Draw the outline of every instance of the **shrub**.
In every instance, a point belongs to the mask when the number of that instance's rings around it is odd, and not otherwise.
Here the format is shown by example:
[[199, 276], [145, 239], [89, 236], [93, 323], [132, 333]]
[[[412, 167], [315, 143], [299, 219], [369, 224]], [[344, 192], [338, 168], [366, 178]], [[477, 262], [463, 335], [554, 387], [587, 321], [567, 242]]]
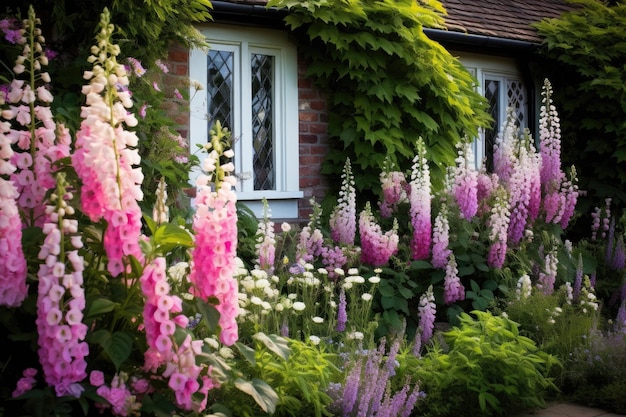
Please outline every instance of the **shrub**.
[[488, 312], [472, 311], [475, 319], [465, 312], [460, 315], [460, 325], [442, 334], [444, 347], [434, 347], [425, 355], [422, 366], [417, 368], [416, 375], [422, 382], [427, 395], [426, 400], [419, 404], [419, 412], [429, 416], [442, 415], [468, 416], [491, 416], [504, 415], [509, 409], [519, 409], [544, 405], [544, 393], [557, 388], [548, 376], [552, 367], [560, 364], [556, 358], [540, 350], [532, 340], [519, 334], [519, 324], [501, 316], [494, 316]]

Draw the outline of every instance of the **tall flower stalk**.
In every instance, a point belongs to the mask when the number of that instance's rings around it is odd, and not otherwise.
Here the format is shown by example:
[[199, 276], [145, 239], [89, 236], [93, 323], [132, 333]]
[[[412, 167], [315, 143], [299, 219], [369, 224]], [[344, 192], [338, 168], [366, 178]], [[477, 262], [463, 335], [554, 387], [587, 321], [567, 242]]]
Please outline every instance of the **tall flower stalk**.
[[38, 273], [37, 326], [39, 348], [38, 352], [46, 383], [55, 388], [57, 396], [71, 395], [79, 398], [83, 388], [79, 383], [86, 377], [88, 346], [84, 340], [88, 329], [82, 321], [85, 307], [85, 293], [83, 285], [84, 261], [78, 250], [83, 246], [81, 237], [78, 233], [78, 221], [71, 217], [74, 213], [73, 207], [67, 203], [72, 199], [72, 193], [68, 191], [64, 173], [58, 173], [57, 188], [50, 198], [50, 205], [46, 206], [46, 221], [43, 226], [43, 231], [46, 237], [37, 257], [44, 262], [40, 265]]
[[410, 243], [412, 256], [413, 260], [423, 260], [428, 258], [430, 253], [432, 225], [431, 220], [431, 192], [430, 173], [427, 159], [426, 158], [426, 149], [423, 139], [419, 138], [417, 145], [417, 151], [413, 161], [410, 186], [410, 211], [411, 223], [413, 230], [413, 235]]
[[356, 234], [356, 193], [354, 185], [354, 178], [349, 158], [345, 162], [342, 178], [342, 183], [337, 204], [330, 217], [330, 221], [331, 237], [335, 242], [346, 245], [353, 245]]
[[380, 226], [375, 220], [368, 201], [364, 210], [360, 213], [359, 220], [359, 228], [361, 244], [361, 261], [376, 267], [382, 266], [388, 263], [390, 258], [397, 253], [398, 249], [399, 238], [397, 233], [398, 225], [396, 218], [390, 231], [383, 233]]
[[128, 110], [133, 105], [128, 87], [129, 80], [124, 66], [118, 63], [116, 58], [120, 52], [119, 46], [112, 43], [113, 26], [110, 22], [110, 13], [106, 8], [101, 15], [100, 30], [96, 36], [97, 44], [93, 46], [88, 61], [92, 66], [92, 70], [84, 72], [84, 78], [90, 82], [81, 89], [86, 99], [86, 105], [82, 107], [81, 116], [83, 120], [76, 136], [76, 150], [72, 157], [72, 162], [82, 182], [81, 201], [82, 211], [94, 222], [106, 219], [106, 229], [104, 233], [104, 246], [108, 261], [107, 270], [115, 277], [128, 271], [128, 257], [132, 256], [139, 260], [144, 259], [137, 238], [141, 233], [141, 210], [138, 203], [143, 197], [141, 186], [143, 175], [139, 167], [140, 157], [137, 148], [138, 136], [124, 127], [137, 126], [137, 118]]
[[232, 162], [221, 163], [222, 159], [230, 159], [235, 155], [230, 146], [230, 132], [218, 122], [210, 131], [211, 141], [205, 145], [208, 155], [203, 162], [203, 174], [197, 178], [196, 212], [193, 218], [193, 230], [196, 237], [195, 246], [191, 251], [192, 259], [189, 279], [192, 284], [191, 293], [205, 301], [213, 299], [217, 301], [216, 309], [219, 311], [220, 341], [226, 345], [231, 345], [238, 340], [238, 329], [236, 319], [239, 310], [238, 301], [238, 282], [234, 276], [236, 271], [237, 225], [236, 195], [233, 188], [237, 180], [233, 177], [234, 166]]

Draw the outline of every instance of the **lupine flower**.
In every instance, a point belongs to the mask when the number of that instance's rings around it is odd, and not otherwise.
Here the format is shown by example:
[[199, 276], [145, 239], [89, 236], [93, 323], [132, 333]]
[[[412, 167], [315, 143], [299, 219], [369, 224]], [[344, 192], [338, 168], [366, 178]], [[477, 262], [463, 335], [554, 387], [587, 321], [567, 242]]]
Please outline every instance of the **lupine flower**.
[[554, 290], [554, 286], [557, 274], [558, 260], [557, 256], [555, 251], [552, 251], [545, 256], [545, 262], [543, 270], [539, 274], [539, 278], [537, 283], [537, 287], [546, 295], [551, 295]]
[[141, 221], [142, 213], [138, 203], [143, 197], [141, 186], [143, 175], [140, 168], [134, 168], [141, 162], [137, 148], [138, 139], [136, 133], [125, 130], [124, 126], [136, 126], [137, 120], [127, 109], [133, 106], [128, 89], [128, 77], [123, 67], [115, 61], [120, 47], [111, 43], [113, 28], [109, 23], [110, 13], [106, 10], [101, 16], [101, 29], [97, 36], [97, 46], [92, 47], [92, 54], [88, 59], [94, 70], [85, 72], [84, 77], [90, 83], [82, 88], [88, 105], [83, 106], [81, 114], [83, 120], [76, 136], [76, 150], [72, 157], [72, 163], [82, 182], [81, 203], [83, 212], [95, 223], [104, 217], [107, 223], [104, 238], [104, 245], [108, 260], [107, 270], [115, 277], [127, 270], [125, 259], [130, 256], [142, 261], [143, 257], [137, 238], [141, 233]]
[[327, 270], [329, 271], [328, 276], [331, 278], [336, 278], [339, 276], [336, 272], [337, 269], [342, 269], [346, 264], [348, 259], [343, 250], [341, 246], [334, 246], [322, 246], [320, 255], [322, 263]]
[[435, 320], [436, 318], [436, 307], [432, 285], [430, 285], [425, 293], [420, 297], [418, 309], [419, 315], [419, 323], [418, 327], [421, 335], [422, 344], [426, 344], [431, 338], [433, 334]]
[[449, 246], [449, 224], [447, 216], [448, 213], [447, 204], [443, 203], [437, 216], [435, 219], [433, 231], [433, 243], [431, 264], [436, 268], [445, 268], [448, 263], [448, 260], [452, 252]]
[[10, 102], [9, 112], [2, 112], [3, 117], [14, 120], [15, 130], [10, 130], [8, 134], [16, 145], [13, 157], [15, 169], [10, 176], [20, 196], [17, 201], [20, 211], [24, 213], [23, 219], [25, 226], [41, 226], [44, 220], [45, 195], [50, 190], [55, 188], [56, 184], [51, 167], [54, 162], [69, 155], [71, 139], [67, 130], [60, 124], [58, 131], [50, 107], [53, 97], [45, 85], [51, 81], [48, 73], [43, 71], [48, 62], [42, 45], [45, 40], [42, 35], [33, 8], [29, 7], [28, 18], [24, 22], [23, 37], [18, 43], [25, 45], [23, 51], [17, 59], [14, 71], [23, 78], [12, 80], [6, 99]]
[[5, 40], [12, 44], [19, 44], [24, 42], [24, 38], [21, 33], [20, 28], [19, 20], [11, 18], [0, 20], [0, 30], [3, 32]]
[[458, 145], [458, 155], [455, 161], [456, 165], [453, 175], [452, 193], [459, 208], [463, 218], [468, 221], [472, 219], [476, 214], [478, 209], [478, 197], [477, 193], [478, 179], [478, 173], [470, 164], [470, 155], [467, 154], [471, 152], [468, 142]]
[[336, 331], [341, 332], [345, 331], [347, 320], [347, 314], [346, 307], [347, 307], [345, 290], [342, 286], [339, 297], [339, 303], [338, 307], [337, 318]]
[[361, 262], [377, 267], [387, 264], [390, 258], [397, 253], [399, 238], [397, 233], [398, 225], [397, 220], [394, 219], [393, 227], [390, 231], [383, 233], [380, 227], [376, 222], [372, 213], [370, 203], [367, 202], [364, 210], [360, 213], [359, 220], [359, 227], [361, 246]]
[[446, 268], [446, 273], [444, 283], [444, 300], [446, 304], [451, 304], [457, 301], [461, 301], [465, 299], [465, 289], [460, 280], [458, 273], [457, 264], [454, 255], [451, 255]]
[[159, 257], [146, 267], [140, 280], [142, 291], [146, 300], [143, 313], [145, 331], [148, 348], [144, 354], [145, 358], [145, 369], [154, 373], [164, 364], [165, 370], [162, 376], [168, 379], [168, 386], [174, 391], [177, 404], [187, 410], [203, 410], [206, 406], [206, 397], [209, 389], [215, 386], [210, 376], [211, 369], [196, 364], [196, 356], [202, 352], [203, 340], [192, 340], [188, 334], [181, 345], [177, 345], [174, 337], [177, 327], [188, 327], [188, 318], [177, 313], [182, 313], [182, 301], [178, 296], [170, 294], [170, 288], [167, 282], [165, 258]]
[[159, 225], [165, 223], [169, 221], [169, 207], [167, 204], [167, 185], [164, 177], [161, 177], [158, 185], [156, 191], [156, 198], [155, 205], [153, 209], [153, 220]]
[[509, 195], [510, 219], [508, 233], [508, 238], [510, 243], [515, 244], [519, 243], [531, 218], [531, 202], [535, 201], [540, 198], [540, 190], [537, 186], [540, 166], [540, 159], [530, 142], [527, 139], [520, 147], [515, 164], [508, 182], [507, 187]]
[[334, 241], [340, 244], [347, 245], [353, 245], [356, 233], [356, 192], [354, 186], [354, 177], [352, 173], [349, 157], [346, 161], [342, 175], [342, 183], [337, 204], [330, 217], [329, 222], [331, 232], [331, 236]]
[[257, 242], [255, 246], [258, 256], [256, 263], [256, 267], [267, 272], [268, 274], [272, 274], [274, 269], [276, 242], [274, 230], [274, 222], [270, 220], [271, 216], [271, 212], [268, 204], [266, 200], [264, 200], [264, 217], [258, 224], [257, 237]]
[[507, 240], [510, 218], [510, 213], [508, 208], [508, 204], [505, 191], [501, 189], [496, 196], [487, 225], [490, 228], [489, 235], [490, 246], [487, 261], [489, 266], [495, 268], [502, 268], [506, 259], [507, 245]]
[[410, 246], [413, 260], [423, 260], [428, 258], [430, 254], [432, 225], [431, 220], [431, 194], [430, 173], [427, 160], [425, 156], [426, 152], [425, 146], [423, 141], [420, 137], [417, 144], [417, 153], [413, 160], [410, 188], [410, 214], [413, 233]]
[[[0, 305], [15, 307], [20, 306], [27, 294], [27, 287], [26, 283], [27, 267], [22, 246], [22, 223], [16, 200], [18, 199], [19, 194], [13, 183], [0, 176]], [[5, 134], [10, 127], [9, 123], [3, 122], [0, 125], [0, 175], [11, 173], [15, 168], [10, 159], [13, 154], [11, 143]]]
[[211, 132], [211, 141], [207, 146], [211, 151], [204, 163], [206, 174], [200, 175], [197, 180], [196, 212], [193, 219], [193, 228], [196, 238], [195, 247], [191, 250], [192, 260], [189, 279], [192, 284], [192, 294], [206, 301], [211, 297], [218, 298], [219, 304], [215, 307], [220, 313], [219, 324], [221, 328], [220, 339], [228, 347], [238, 339], [238, 329], [236, 319], [238, 312], [238, 284], [234, 274], [236, 269], [237, 225], [236, 195], [234, 191], [235, 179], [232, 173], [234, 167], [232, 163], [221, 164], [221, 157], [231, 158], [235, 155], [232, 150], [228, 149], [230, 133], [218, 123]]
[[317, 226], [321, 212], [320, 206], [312, 199], [313, 210], [308, 223], [301, 231], [299, 236], [299, 240], [296, 246], [296, 264], [304, 263], [313, 261], [314, 258], [321, 255], [324, 239], [323, 235]]
[[115, 375], [112, 380], [110, 386], [105, 384], [104, 380], [104, 376], [99, 374], [93, 378], [94, 372], [100, 371], [92, 371], [92, 377], [89, 378], [93, 385], [97, 387], [96, 393], [107, 401], [109, 404], [96, 403], [96, 407], [102, 411], [109, 410], [114, 416], [127, 416], [134, 415], [141, 408], [141, 404], [136, 401], [136, 397], [131, 391], [126, 383], [128, 378], [126, 374], [122, 372]]
[[532, 290], [532, 283], [529, 274], [524, 274], [518, 279], [516, 291], [516, 295], [518, 300], [523, 299], [530, 297]]
[[79, 384], [86, 376], [86, 359], [89, 349], [87, 343], [83, 341], [87, 332], [87, 326], [82, 322], [85, 305], [85, 295], [83, 285], [83, 259], [78, 252], [83, 243], [79, 239], [69, 237], [76, 234], [78, 229], [78, 220], [64, 217], [73, 215], [73, 208], [66, 203], [73, 198], [66, 190], [67, 184], [64, 173], [59, 173], [57, 191], [50, 196], [51, 205], [46, 206], [46, 221], [43, 226], [43, 232], [46, 236], [37, 257], [46, 262], [39, 265], [38, 277], [37, 320], [36, 318], [39, 350], [39, 359], [46, 383], [55, 388], [57, 396], [69, 395], [79, 397], [83, 389]]
[[509, 112], [501, 133], [496, 138], [493, 151], [493, 155], [494, 173], [502, 183], [506, 184], [511, 176], [516, 162], [512, 158], [516, 152], [515, 152], [518, 128], [511, 113]]
[[552, 101], [552, 96], [553, 92], [551, 84], [548, 79], [545, 79], [541, 95], [543, 96], [540, 111], [540, 122], [539, 120], [542, 167], [541, 165], [541, 181], [544, 192], [548, 195], [553, 191], [558, 189], [563, 175], [561, 168], [561, 158], [560, 121], [555, 107]]
[[382, 189], [382, 199], [379, 203], [380, 212], [382, 217], [389, 218], [395, 211], [400, 203], [404, 202], [408, 203], [408, 193], [409, 187], [404, 174], [402, 172], [393, 170], [394, 167], [390, 160], [386, 158], [384, 168], [379, 175]]
[[33, 368], [28, 368], [23, 371], [23, 375], [18, 381], [15, 389], [12, 393], [13, 398], [17, 397], [31, 390], [36, 383], [35, 377], [37, 373], [37, 370]]
[[578, 299], [581, 293], [583, 277], [583, 266], [582, 255], [579, 255], [574, 284], [573, 291], [573, 297], [575, 300]]
[[477, 214], [481, 215], [490, 211], [489, 199], [498, 186], [498, 179], [497, 175], [492, 173], [487, 173], [483, 168], [479, 172], [477, 180], [477, 198], [479, 206]]

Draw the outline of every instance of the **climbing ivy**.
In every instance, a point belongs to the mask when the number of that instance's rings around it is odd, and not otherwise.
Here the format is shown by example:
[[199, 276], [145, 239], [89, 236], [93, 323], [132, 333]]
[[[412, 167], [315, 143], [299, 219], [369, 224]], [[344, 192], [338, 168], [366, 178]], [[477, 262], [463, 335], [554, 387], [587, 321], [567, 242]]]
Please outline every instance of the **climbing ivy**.
[[379, 190], [379, 174], [387, 155], [403, 170], [409, 170], [418, 137], [424, 137], [435, 182], [441, 184], [447, 166], [453, 164], [456, 153], [455, 144], [465, 137], [474, 137], [488, 119], [483, 98], [474, 90], [475, 80], [449, 52], [425, 35], [423, 27], [442, 28], [445, 11], [439, 1], [391, 0], [374, 1], [358, 0], [312, 0], [304, 2], [293, 0], [270, 0], [268, 6], [288, 8], [287, 24], [295, 33], [308, 66], [307, 73], [327, 95], [330, 149], [322, 168], [323, 173], [339, 179], [346, 157], [350, 157], [355, 174], [356, 186], [362, 196]]
[[568, 164], [575, 163], [579, 174], [580, 187], [588, 192], [582, 199], [591, 208], [580, 212], [591, 212], [593, 205], [601, 205], [605, 197], [613, 197], [614, 208], [626, 206], [626, 193], [623, 186], [626, 180], [626, 95], [626, 1], [570, 0], [575, 9], [556, 18], [543, 20], [536, 25], [538, 32], [544, 39], [542, 52], [550, 61], [546, 68], [551, 73], [550, 78], [553, 83], [555, 94], [554, 98], [560, 105], [563, 159]]

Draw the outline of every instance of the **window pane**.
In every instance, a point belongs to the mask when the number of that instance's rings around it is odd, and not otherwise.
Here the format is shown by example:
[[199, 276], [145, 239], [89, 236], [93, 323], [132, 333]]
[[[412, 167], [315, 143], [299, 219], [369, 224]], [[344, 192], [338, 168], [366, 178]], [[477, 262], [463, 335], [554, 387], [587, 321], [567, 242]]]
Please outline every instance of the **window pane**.
[[488, 103], [488, 112], [494, 121], [491, 127], [485, 129], [486, 170], [491, 173], [493, 170], [493, 149], [502, 121], [500, 118], [500, 108], [501, 104], [499, 99], [500, 89], [500, 82], [497, 80], [493, 80], [485, 79], [485, 97]]
[[513, 79], [507, 79], [507, 85], [508, 107], [512, 109], [516, 126], [521, 127], [527, 127], [526, 118], [526, 104], [525, 89], [523, 84], [521, 81]]
[[272, 56], [253, 53], [251, 62], [252, 74], [252, 129], [253, 151], [254, 190], [271, 190], [275, 189], [274, 142], [273, 107], [273, 86], [274, 60]]
[[232, 117], [233, 95], [233, 74], [234, 56], [233, 52], [214, 50], [210, 50], [208, 56], [207, 83], [208, 115], [208, 128], [210, 129], [218, 119], [223, 126], [227, 127], [232, 131], [233, 122]]

